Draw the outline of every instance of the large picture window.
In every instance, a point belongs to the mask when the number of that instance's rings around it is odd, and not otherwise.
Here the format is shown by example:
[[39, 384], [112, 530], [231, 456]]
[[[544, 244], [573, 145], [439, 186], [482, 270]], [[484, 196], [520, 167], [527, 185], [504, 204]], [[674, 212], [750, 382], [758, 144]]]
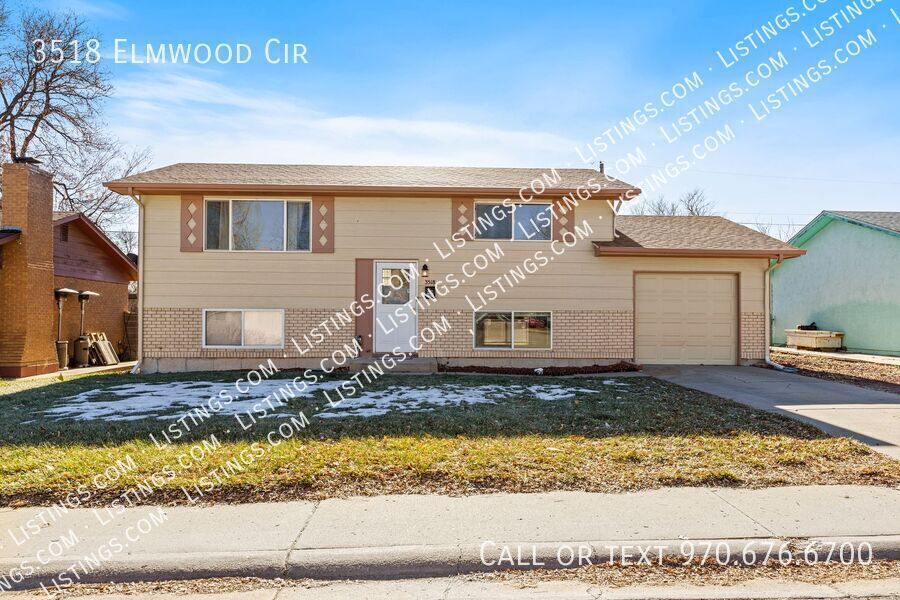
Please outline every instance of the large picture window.
[[311, 246], [310, 223], [310, 201], [302, 200], [212, 199], [206, 201], [206, 250], [261, 251], [275, 252], [282, 251], [309, 251]]
[[204, 313], [204, 334], [203, 346], [208, 348], [223, 347], [271, 348], [282, 348], [284, 344], [284, 311], [279, 309], [206, 309]]
[[552, 323], [551, 312], [502, 311], [494, 312], [475, 312], [475, 347], [485, 349], [548, 349], [552, 347], [551, 327]]
[[547, 241], [552, 239], [552, 218], [551, 205], [534, 203], [506, 205], [499, 203], [475, 203], [475, 239], [531, 241]]

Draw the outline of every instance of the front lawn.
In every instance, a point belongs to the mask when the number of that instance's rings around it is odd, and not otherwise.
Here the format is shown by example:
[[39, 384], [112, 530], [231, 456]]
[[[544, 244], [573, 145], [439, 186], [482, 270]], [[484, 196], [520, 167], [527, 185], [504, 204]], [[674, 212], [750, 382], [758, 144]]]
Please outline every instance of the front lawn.
[[545, 377], [454, 375], [386, 376], [370, 383], [336, 407], [329, 406], [346, 375], [320, 380], [283, 405], [273, 402], [266, 418], [252, 419], [250, 414], [263, 412], [262, 398], [277, 393], [294, 374], [282, 372], [214, 410], [208, 399], [233, 388], [236, 373], [209, 373], [146, 376], [100, 375], [33, 387], [0, 384], [0, 501], [10, 505], [47, 504], [75, 491], [81, 504], [104, 505], [124, 492], [127, 503], [185, 503], [194, 498], [203, 501], [253, 501], [296, 498], [321, 498], [355, 494], [519, 492], [555, 490], [617, 491], [666, 486], [756, 486], [802, 484], [846, 484], [897, 485], [900, 481], [900, 464], [849, 439], [829, 437], [808, 425], [647, 377], [604, 377], [557, 379]]

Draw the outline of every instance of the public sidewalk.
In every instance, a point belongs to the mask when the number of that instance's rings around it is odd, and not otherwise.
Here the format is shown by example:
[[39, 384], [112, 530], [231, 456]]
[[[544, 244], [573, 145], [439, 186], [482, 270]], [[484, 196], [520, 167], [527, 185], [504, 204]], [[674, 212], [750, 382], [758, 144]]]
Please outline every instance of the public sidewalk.
[[75, 567], [82, 581], [137, 581], [236, 576], [338, 579], [378, 579], [408, 577], [439, 577], [494, 568], [509, 568], [509, 564], [485, 565], [481, 557], [494, 564], [504, 549], [524, 558], [516, 566], [527, 568], [537, 561], [556, 567], [560, 546], [594, 548], [594, 565], [608, 555], [607, 547], [664, 546], [664, 553], [679, 557], [684, 541], [726, 543], [737, 558], [749, 544], [759, 553], [772, 541], [776, 548], [788, 538], [805, 546], [806, 540], [869, 542], [876, 558], [900, 558], [900, 490], [860, 486], [805, 486], [750, 490], [698, 488], [675, 488], [619, 494], [564, 492], [537, 494], [501, 494], [460, 497], [428, 496], [387, 496], [304, 502], [178, 507], [142, 507], [125, 509], [118, 514], [106, 509], [76, 509], [62, 515], [46, 508], [0, 510], [0, 576], [20, 571], [27, 576], [18, 587], [32, 587]]

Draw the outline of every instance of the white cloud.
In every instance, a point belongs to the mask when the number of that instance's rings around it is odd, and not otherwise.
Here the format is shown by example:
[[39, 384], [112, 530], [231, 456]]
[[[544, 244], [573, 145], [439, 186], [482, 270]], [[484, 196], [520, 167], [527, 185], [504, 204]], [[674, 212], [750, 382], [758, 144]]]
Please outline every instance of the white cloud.
[[258, 89], [245, 89], [224, 85], [214, 80], [215, 73], [199, 73], [183, 70], [163, 73], [152, 69], [143, 74], [118, 82], [116, 95], [110, 107], [110, 124], [116, 134], [128, 144], [151, 148], [157, 165], [179, 162], [256, 162], [366, 164], [420, 164], [500, 166], [565, 166], [572, 158], [573, 141], [559, 135], [542, 131], [505, 129], [479, 123], [451, 120], [335, 114], [310, 106], [300, 98]]
[[107, 0], [53, 0], [50, 5], [58, 10], [75, 13], [81, 16], [88, 16], [100, 18], [115, 19], [124, 19], [128, 13], [127, 9], [118, 3]]

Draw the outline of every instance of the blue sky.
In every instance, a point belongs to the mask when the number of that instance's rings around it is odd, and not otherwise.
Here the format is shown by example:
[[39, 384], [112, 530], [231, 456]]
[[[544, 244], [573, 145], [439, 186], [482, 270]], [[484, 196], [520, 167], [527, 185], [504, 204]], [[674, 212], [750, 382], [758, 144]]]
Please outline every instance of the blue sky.
[[[846, 5], [870, 5], [866, 0], [755, 2], [277, 2], [116, 2], [108, 0], [53, 0], [54, 8], [71, 9], [86, 17], [102, 41], [103, 57], [116, 89], [104, 115], [114, 133], [130, 145], [151, 148], [154, 167], [180, 161], [579, 167], [588, 143], [612, 125], [649, 103], [663, 108], [662, 93], [697, 73], [703, 84], [600, 155], [610, 172], [637, 184], [681, 155], [690, 166], [646, 194], [672, 196], [702, 186], [721, 212], [741, 222], [804, 223], [822, 209], [897, 210], [900, 193], [900, 77], [900, 25], [886, 0], [848, 20]], [[250, 64], [113, 64], [112, 50], [115, 37], [137, 44], [247, 43], [254, 54]], [[743, 89], [742, 95], [671, 144], [660, 131], [731, 84]], [[795, 21], [729, 68], [716, 56], [779, 15]], [[267, 64], [263, 55], [265, 41], [272, 38], [306, 44], [308, 64]], [[823, 70], [821, 61], [830, 66], [830, 74], [788, 99], [775, 111], [766, 97], [794, 78]], [[732, 137], [699, 159], [692, 148], [729, 127]], [[780, 64], [768, 78], [749, 86], [744, 73], [771, 59]], [[615, 162], [631, 152], [639, 161], [616, 173]], [[826, 19], [842, 26], [816, 44]], [[868, 47], [857, 50], [869, 30]]]

